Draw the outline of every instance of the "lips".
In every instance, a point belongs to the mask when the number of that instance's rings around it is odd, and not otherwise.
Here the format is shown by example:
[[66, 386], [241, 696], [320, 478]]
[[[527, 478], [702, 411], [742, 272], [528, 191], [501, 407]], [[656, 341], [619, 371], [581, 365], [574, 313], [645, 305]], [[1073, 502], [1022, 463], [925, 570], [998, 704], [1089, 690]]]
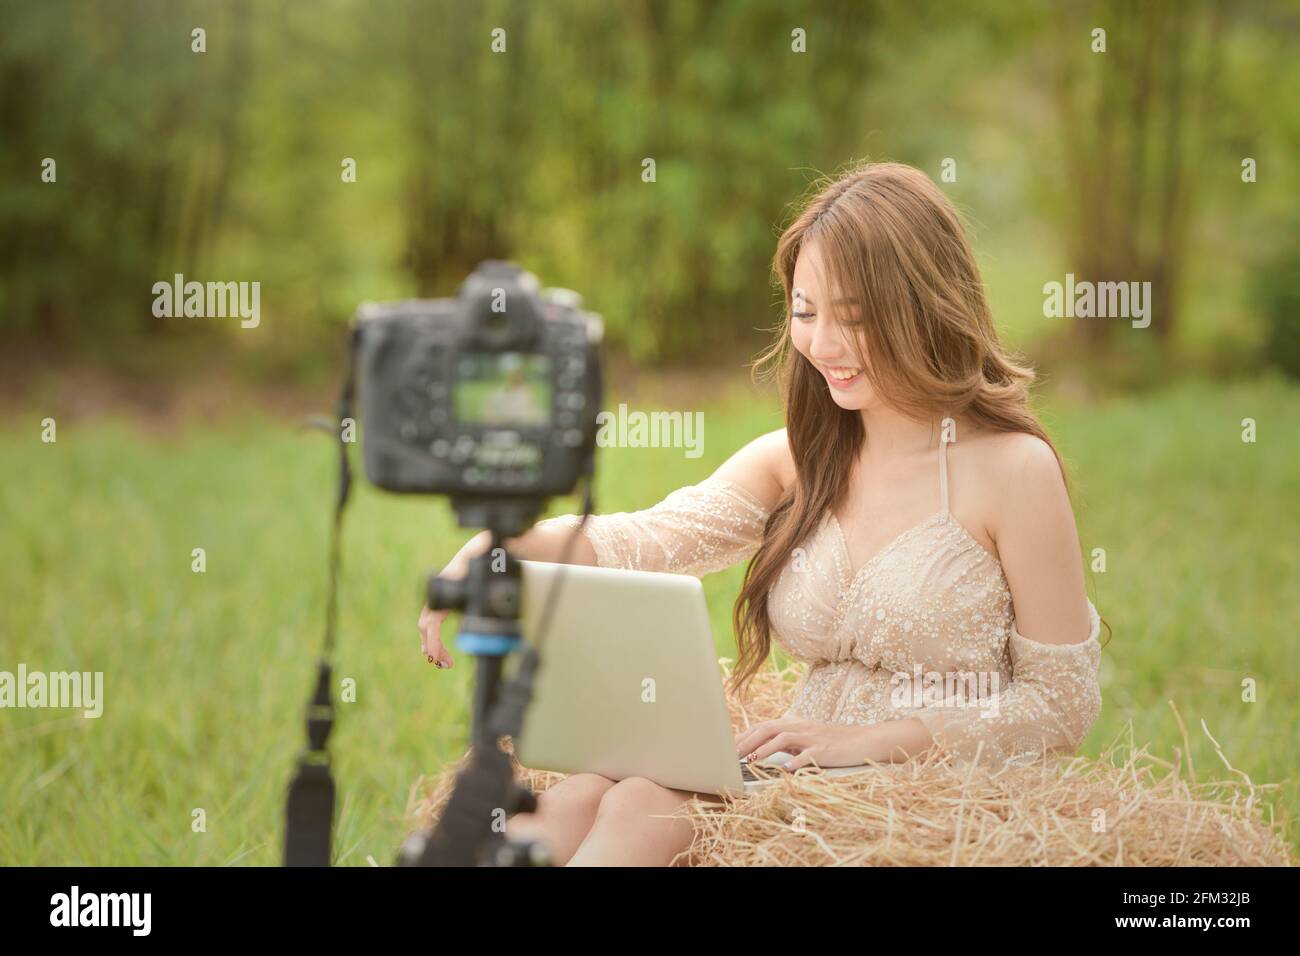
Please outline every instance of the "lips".
[[824, 376], [832, 388], [845, 389], [853, 386], [862, 378], [862, 369], [853, 367], [821, 367]]

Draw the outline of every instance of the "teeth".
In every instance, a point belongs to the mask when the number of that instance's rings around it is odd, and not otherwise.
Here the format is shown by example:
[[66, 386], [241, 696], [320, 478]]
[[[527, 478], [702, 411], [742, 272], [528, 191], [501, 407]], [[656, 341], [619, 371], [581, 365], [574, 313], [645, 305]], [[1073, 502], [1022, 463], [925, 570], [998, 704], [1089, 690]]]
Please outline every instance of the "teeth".
[[854, 368], [852, 369], [828, 369], [827, 374], [834, 379], [842, 381], [847, 380], [852, 378], [861, 372], [861, 368]]

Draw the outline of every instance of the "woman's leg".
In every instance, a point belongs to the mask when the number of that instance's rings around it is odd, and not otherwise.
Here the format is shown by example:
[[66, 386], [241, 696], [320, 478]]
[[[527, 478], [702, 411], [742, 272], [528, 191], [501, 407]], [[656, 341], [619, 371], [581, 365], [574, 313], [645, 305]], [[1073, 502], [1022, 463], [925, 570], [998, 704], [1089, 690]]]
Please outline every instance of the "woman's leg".
[[694, 795], [690, 792], [667, 788], [644, 778], [633, 777], [621, 781], [609, 788], [600, 800], [594, 824], [567, 864], [571, 866], [667, 866], [681, 852], [689, 848], [694, 836], [694, 827], [687, 818], [663, 819], [656, 815], [671, 814]]
[[506, 821], [506, 837], [512, 840], [538, 840], [546, 846], [555, 865], [565, 865], [586, 836], [594, 821], [602, 798], [616, 784], [613, 780], [594, 773], [579, 773], [565, 778], [538, 795], [538, 806], [536, 812], [515, 814]]

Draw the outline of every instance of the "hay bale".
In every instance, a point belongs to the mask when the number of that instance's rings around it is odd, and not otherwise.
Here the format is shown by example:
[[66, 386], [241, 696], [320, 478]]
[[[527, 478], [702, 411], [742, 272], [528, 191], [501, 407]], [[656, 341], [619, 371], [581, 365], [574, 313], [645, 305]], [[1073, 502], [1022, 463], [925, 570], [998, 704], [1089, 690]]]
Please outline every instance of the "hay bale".
[[[824, 865], [921, 866], [1187, 866], [1290, 866], [1296, 859], [1284, 836], [1284, 821], [1274, 820], [1260, 796], [1278, 784], [1257, 784], [1231, 766], [1215, 741], [1215, 747], [1232, 778], [1199, 782], [1190, 763], [1184, 768], [1187, 738], [1180, 715], [1173, 709], [1185, 743], [1171, 763], [1134, 744], [1131, 725], [1096, 758], [1053, 755], [993, 772], [958, 766], [936, 751], [906, 763], [879, 765], [873, 772], [831, 778], [811, 769], [779, 776], [776, 784], [720, 804], [692, 799], [677, 812], [693, 820], [697, 837], [680, 862], [703, 866]], [[747, 700], [728, 699], [734, 731], [782, 714], [789, 699], [797, 673], [791, 668], [769, 668], [756, 677]], [[413, 788], [409, 814], [417, 828], [437, 821], [464, 758], [432, 779], [420, 778]], [[536, 793], [548, 789], [565, 775], [525, 768], [512, 759], [517, 779]]]

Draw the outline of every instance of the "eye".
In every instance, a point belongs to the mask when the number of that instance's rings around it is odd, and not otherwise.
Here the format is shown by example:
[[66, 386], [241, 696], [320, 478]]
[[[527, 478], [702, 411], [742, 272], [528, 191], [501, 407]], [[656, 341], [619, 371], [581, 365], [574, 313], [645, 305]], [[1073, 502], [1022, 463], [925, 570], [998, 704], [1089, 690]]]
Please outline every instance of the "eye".
[[798, 319], [802, 321], [807, 321], [816, 317], [816, 313], [812, 312], [798, 311], [793, 311], [791, 314], [792, 318]]

